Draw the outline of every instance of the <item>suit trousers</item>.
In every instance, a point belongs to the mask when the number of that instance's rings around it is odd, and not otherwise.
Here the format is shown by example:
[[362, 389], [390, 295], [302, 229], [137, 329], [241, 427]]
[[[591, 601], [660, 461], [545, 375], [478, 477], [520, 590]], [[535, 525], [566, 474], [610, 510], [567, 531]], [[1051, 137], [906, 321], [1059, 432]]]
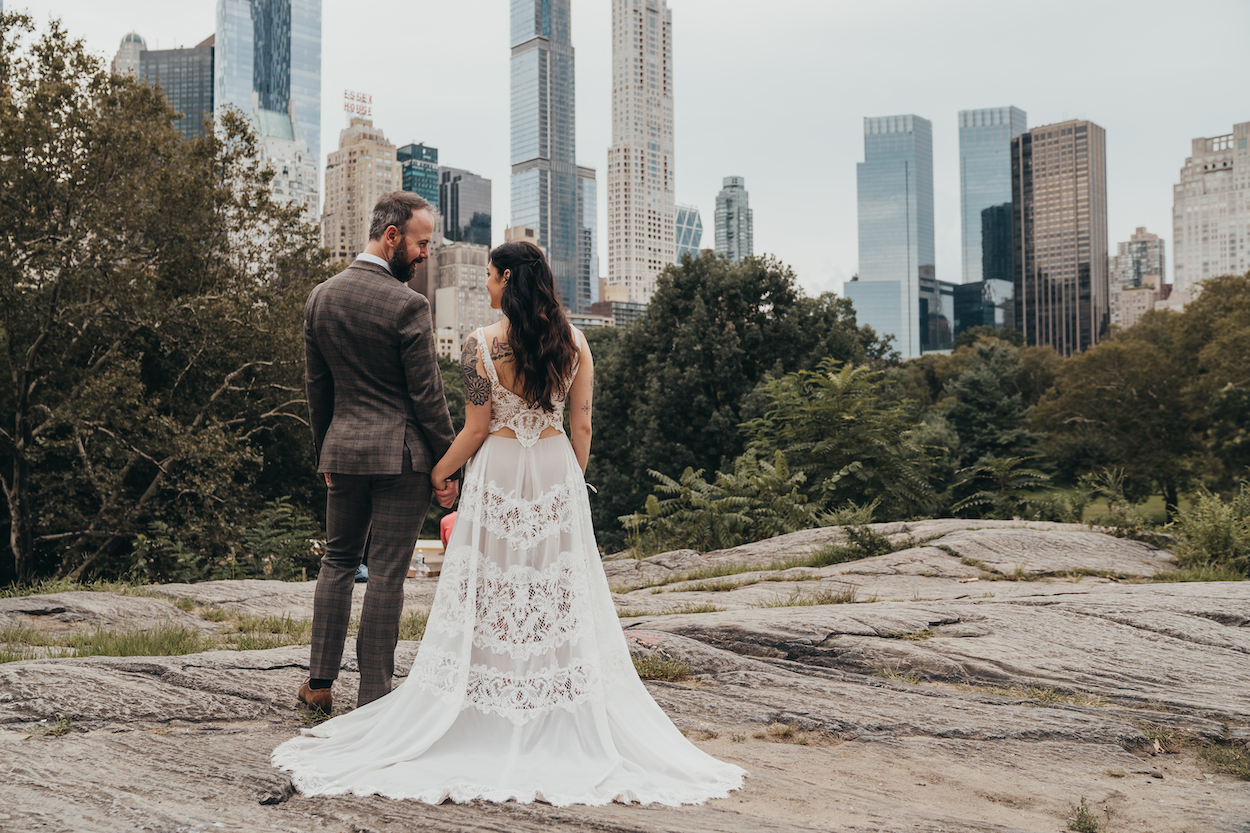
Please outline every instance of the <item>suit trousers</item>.
[[418, 537], [431, 500], [432, 486], [428, 473], [411, 471], [410, 458], [405, 448], [400, 475], [349, 475], [332, 473], [327, 499], [327, 545], [320, 566], [314, 602], [310, 672], [312, 678], [332, 680], [338, 677], [350, 618], [355, 575], [367, 545], [369, 573], [357, 639], [357, 658], [361, 678], [357, 706], [362, 706], [390, 693], [394, 667], [394, 655], [404, 598], [403, 589]]

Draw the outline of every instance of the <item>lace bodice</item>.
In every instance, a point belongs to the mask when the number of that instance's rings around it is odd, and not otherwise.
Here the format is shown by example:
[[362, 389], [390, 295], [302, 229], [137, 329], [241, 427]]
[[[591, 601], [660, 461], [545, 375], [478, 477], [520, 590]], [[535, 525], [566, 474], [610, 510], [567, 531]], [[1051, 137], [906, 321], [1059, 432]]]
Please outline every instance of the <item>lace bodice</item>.
[[581, 349], [580, 336], [576, 328], [572, 328], [574, 343], [578, 351], [574, 358], [571, 372], [562, 389], [552, 396], [553, 411], [549, 413], [538, 406], [529, 404], [520, 396], [503, 386], [500, 382], [488, 350], [484, 330], [479, 328], [476, 335], [484, 366], [491, 385], [491, 417], [488, 431], [492, 434], [503, 428], [511, 428], [523, 446], [532, 447], [538, 440], [545, 429], [549, 427], [563, 433], [563, 416], [567, 394], [578, 369]]

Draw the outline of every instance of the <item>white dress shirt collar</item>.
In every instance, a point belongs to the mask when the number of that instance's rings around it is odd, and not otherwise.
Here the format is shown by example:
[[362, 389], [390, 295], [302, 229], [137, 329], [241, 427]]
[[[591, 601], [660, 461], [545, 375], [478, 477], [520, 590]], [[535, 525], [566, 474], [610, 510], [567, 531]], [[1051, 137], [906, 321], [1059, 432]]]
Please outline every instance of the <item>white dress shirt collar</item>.
[[389, 274], [391, 272], [389, 264], [381, 258], [373, 254], [361, 252], [363, 253], [358, 254], [356, 259], [381, 266], [386, 269]]

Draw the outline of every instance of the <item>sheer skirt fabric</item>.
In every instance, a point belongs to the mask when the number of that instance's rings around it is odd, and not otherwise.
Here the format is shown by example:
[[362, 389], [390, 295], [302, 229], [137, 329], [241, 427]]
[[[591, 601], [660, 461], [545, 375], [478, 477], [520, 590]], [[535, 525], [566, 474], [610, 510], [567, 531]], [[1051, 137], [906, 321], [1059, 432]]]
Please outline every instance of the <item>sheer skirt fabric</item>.
[[374, 794], [429, 802], [487, 800], [601, 805], [615, 800], [666, 804], [699, 803], [741, 787], [745, 771], [712, 758], [689, 742], [654, 702], [634, 671], [595, 546], [584, 479], [566, 436], [550, 437], [527, 447], [513, 439], [491, 435], [468, 465], [458, 514], [424, 638], [407, 680], [385, 697], [305, 732], [273, 751], [272, 764], [292, 772], [295, 785], [303, 794]]

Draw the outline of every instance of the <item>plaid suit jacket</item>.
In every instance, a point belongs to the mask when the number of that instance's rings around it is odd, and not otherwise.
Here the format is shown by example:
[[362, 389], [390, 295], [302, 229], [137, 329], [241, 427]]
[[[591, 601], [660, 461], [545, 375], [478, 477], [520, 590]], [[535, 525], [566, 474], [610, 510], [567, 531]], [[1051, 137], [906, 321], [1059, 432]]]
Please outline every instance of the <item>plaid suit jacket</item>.
[[436, 357], [433, 323], [428, 300], [377, 265], [357, 260], [346, 270], [314, 288], [306, 303], [304, 319], [307, 397], [319, 472], [359, 475], [393, 475], [401, 473], [404, 447], [409, 451], [413, 472], [428, 472], [450, 447], [454, 435]]

